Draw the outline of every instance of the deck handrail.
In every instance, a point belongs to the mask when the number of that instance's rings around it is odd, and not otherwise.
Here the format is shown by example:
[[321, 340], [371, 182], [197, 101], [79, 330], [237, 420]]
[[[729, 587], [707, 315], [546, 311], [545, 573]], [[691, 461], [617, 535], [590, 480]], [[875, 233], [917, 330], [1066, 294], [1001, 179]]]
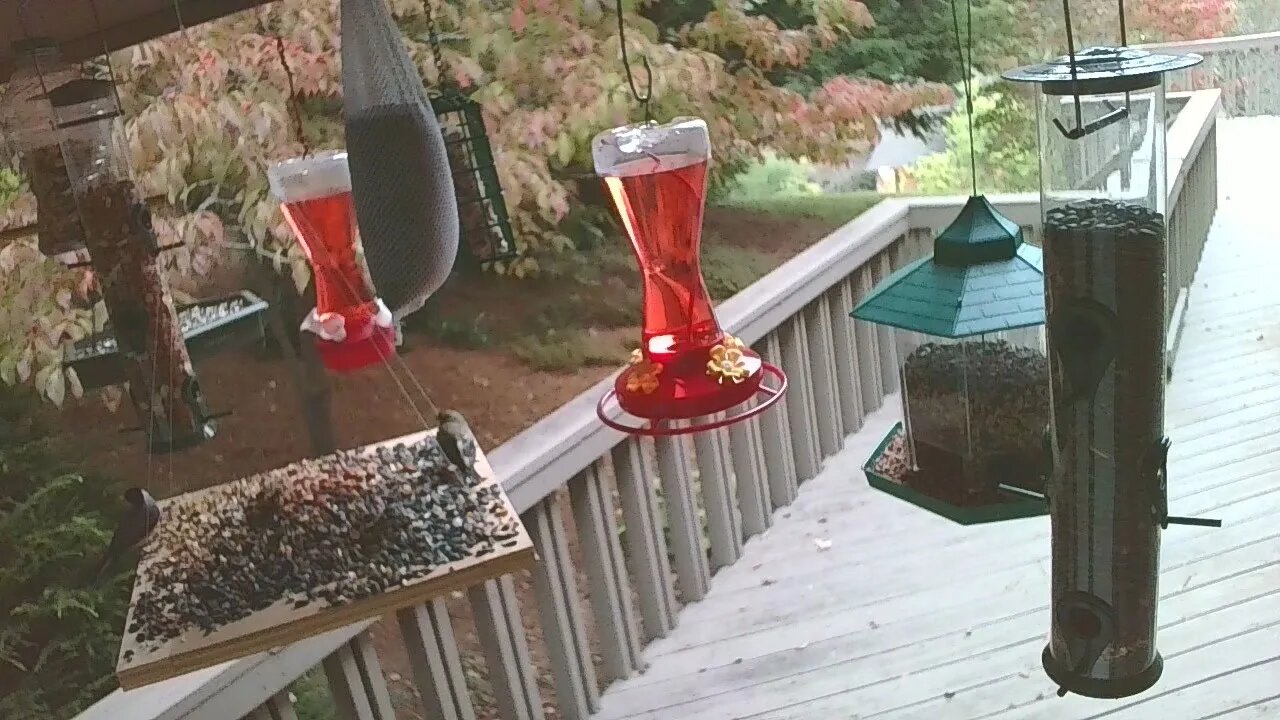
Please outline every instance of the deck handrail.
[[1142, 44], [1135, 47], [1154, 52], [1181, 53], [1193, 53], [1204, 54], [1280, 47], [1280, 31], [1210, 38]]
[[[595, 400], [614, 378], [606, 378], [491, 452], [488, 457], [532, 533], [541, 559], [533, 583], [548, 651], [552, 657], [559, 718], [585, 720], [597, 705], [594, 662], [586, 645], [582, 614], [593, 612], [604, 671], [616, 678], [639, 670], [642, 644], [671, 630], [679, 604], [701, 599], [713, 570], [734, 563], [746, 539], [768, 528], [774, 511], [794, 499], [799, 484], [816, 474], [822, 463], [896, 387], [895, 347], [884, 329], [848, 320], [846, 314], [858, 297], [895, 269], [930, 251], [929, 240], [950, 222], [965, 197], [887, 198], [717, 307], [720, 323], [787, 369], [793, 385], [784, 402], [751, 422], [684, 440], [639, 441], [603, 427], [595, 416]], [[117, 691], [78, 716], [80, 720], [221, 720], [292, 717], [287, 687], [309, 669], [322, 664], [337, 702], [351, 717], [387, 720], [388, 694], [365, 621], [265, 653], [128, 692]], [[1192, 92], [1168, 133], [1170, 292], [1184, 304], [1217, 202], [1216, 133], [1220, 93]], [[510, 577], [471, 589], [469, 596], [502, 720], [538, 720], [544, 714]], [[475, 719], [447, 609], [441, 601], [397, 614], [428, 718]], [[585, 609], [576, 590], [576, 572], [566, 548], [566, 527], [555, 498], [566, 486], [591, 593]], [[989, 195], [994, 204], [1036, 237], [1040, 220], [1037, 194]], [[614, 492], [627, 529], [624, 549], [615, 522]], [[657, 509], [651, 477], [660, 476], [664, 510]], [[704, 536], [698, 505], [704, 506], [707, 530]]]
[[1223, 91], [1219, 111], [1230, 117], [1266, 115], [1280, 115], [1280, 75], [1275, 71], [1280, 64], [1280, 31], [1245, 35], [1151, 44], [1138, 46], [1153, 52], [1182, 53], [1194, 52], [1204, 56], [1203, 64], [1174, 73], [1168, 79], [1168, 88], [1175, 90], [1198, 90], [1217, 88]]

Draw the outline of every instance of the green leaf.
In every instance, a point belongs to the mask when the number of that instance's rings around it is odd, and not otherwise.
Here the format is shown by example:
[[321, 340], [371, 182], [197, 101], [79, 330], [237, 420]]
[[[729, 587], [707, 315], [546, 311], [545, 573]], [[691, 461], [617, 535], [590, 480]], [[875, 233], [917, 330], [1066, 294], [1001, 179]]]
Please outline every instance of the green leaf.
[[562, 166], [566, 166], [572, 161], [575, 149], [572, 138], [567, 134], [562, 133], [557, 137], [556, 148], [557, 158]]

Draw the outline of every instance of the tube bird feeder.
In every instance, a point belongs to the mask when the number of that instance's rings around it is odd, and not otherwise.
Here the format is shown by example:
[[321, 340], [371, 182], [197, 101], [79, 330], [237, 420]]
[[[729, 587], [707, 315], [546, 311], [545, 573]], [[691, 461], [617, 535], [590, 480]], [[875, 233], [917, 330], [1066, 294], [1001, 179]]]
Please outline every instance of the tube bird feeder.
[[[631, 361], [597, 405], [597, 414], [606, 425], [624, 432], [648, 435], [674, 435], [710, 430], [755, 416], [774, 404], [786, 390], [786, 375], [736, 338], [721, 330], [702, 276], [699, 256], [710, 146], [706, 122], [697, 118], [678, 118], [667, 124], [645, 123], [619, 127], [601, 133], [592, 141], [596, 173], [601, 176], [639, 263], [643, 287], [643, 317], [640, 347], [633, 353]], [[627, 424], [615, 420], [605, 406], [614, 398], [624, 412], [645, 421], [641, 424]], [[773, 378], [772, 385], [763, 383], [767, 375]]]
[[157, 260], [160, 249], [149, 210], [138, 191], [127, 161], [119, 110], [110, 82], [78, 78], [48, 92], [84, 231], [84, 241], [110, 317], [119, 351], [128, 366], [129, 393], [151, 452], [168, 452], [202, 443], [216, 435], [216, 422], [207, 407], [187, 350], [173, 298]]
[[1164, 74], [1200, 63], [1197, 55], [1160, 55], [1123, 47], [1098, 47], [1077, 51], [1051, 62], [1009, 71], [1006, 79], [1037, 84], [1048, 347], [1051, 379], [1053, 472], [1048, 486], [1052, 531], [1052, 628], [1042, 663], [1060, 692], [1105, 698], [1127, 697], [1144, 691], [1158, 681], [1164, 665], [1156, 646], [1160, 530], [1171, 522], [1214, 523], [1168, 517], [1166, 460], [1169, 442], [1164, 433], [1167, 226], [1166, 125]]
[[38, 247], [43, 254], [67, 265], [77, 265], [87, 260], [83, 230], [75, 194], [64, 156], [48, 91], [82, 77], [79, 67], [64, 60], [56, 43], [47, 38], [31, 38], [13, 43], [16, 67], [10, 77], [0, 112], [0, 131], [11, 139], [21, 158], [21, 167], [28, 180], [36, 202]]

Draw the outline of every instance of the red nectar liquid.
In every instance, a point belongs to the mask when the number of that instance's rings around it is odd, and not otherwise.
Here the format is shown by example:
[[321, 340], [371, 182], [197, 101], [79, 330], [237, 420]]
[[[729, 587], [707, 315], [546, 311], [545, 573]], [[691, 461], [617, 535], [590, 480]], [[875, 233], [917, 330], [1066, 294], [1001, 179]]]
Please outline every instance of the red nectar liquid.
[[374, 294], [370, 288], [356, 251], [356, 222], [352, 193], [348, 191], [334, 195], [282, 204], [284, 216], [298, 238], [314, 270], [318, 314], [336, 313], [344, 316], [347, 340], [358, 340], [368, 336], [372, 330], [372, 318], [377, 312]]
[[[703, 159], [687, 164], [669, 157], [663, 163], [675, 168], [627, 175], [629, 168], [623, 167], [618, 175], [603, 178], [639, 262], [643, 284], [643, 315], [642, 342], [649, 355], [659, 358], [712, 346], [723, 338], [701, 273], [699, 252], [706, 191], [707, 160]], [[651, 160], [636, 161], [652, 165]]]

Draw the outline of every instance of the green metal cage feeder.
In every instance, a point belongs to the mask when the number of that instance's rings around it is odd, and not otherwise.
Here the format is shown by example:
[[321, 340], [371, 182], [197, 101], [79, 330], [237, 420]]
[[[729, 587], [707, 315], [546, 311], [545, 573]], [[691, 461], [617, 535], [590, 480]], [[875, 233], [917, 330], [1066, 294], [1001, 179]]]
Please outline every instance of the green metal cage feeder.
[[995, 210], [984, 196], [971, 197], [952, 224], [934, 240], [934, 253], [893, 273], [850, 313], [853, 318], [893, 328], [899, 366], [903, 422], [894, 427], [863, 468], [872, 487], [964, 525], [1047, 514], [1043, 493], [1048, 462], [1043, 439], [1050, 413], [1048, 366], [1044, 350], [1045, 301], [1041, 250], [1024, 242], [1022, 228]]
[[459, 211], [461, 245], [467, 255], [477, 265], [510, 259], [518, 253], [480, 104], [455, 89], [450, 89], [431, 98], [432, 105], [444, 135]]

